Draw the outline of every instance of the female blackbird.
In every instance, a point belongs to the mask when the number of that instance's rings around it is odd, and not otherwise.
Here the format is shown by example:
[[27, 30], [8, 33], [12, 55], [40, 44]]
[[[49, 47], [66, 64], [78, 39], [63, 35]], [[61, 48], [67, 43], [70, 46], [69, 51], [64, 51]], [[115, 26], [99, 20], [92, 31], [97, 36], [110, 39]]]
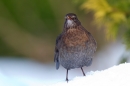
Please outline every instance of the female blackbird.
[[56, 69], [59, 69], [60, 63], [66, 70], [67, 68], [66, 79], [67, 83], [68, 81], [68, 70], [71, 69], [77, 68], [81, 68], [83, 74], [85, 77], [85, 74], [82, 68], [84, 66], [90, 66], [92, 62], [92, 58], [94, 53], [95, 53], [97, 46], [97, 44], [95, 40], [91, 34], [91, 33], [88, 32], [81, 24], [76, 15], [77, 14], [72, 13], [68, 13], [67, 15], [66, 13], [64, 27], [62, 33], [57, 37], [56, 41], [55, 52], [54, 61], [56, 64]]

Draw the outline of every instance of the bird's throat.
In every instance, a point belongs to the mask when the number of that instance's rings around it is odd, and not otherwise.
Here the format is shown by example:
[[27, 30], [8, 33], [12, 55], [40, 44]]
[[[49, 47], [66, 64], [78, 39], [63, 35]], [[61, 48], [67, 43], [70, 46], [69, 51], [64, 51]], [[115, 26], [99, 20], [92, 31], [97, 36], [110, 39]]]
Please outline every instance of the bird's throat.
[[67, 28], [72, 28], [76, 25], [75, 24], [72, 20], [67, 20], [66, 25], [67, 23]]

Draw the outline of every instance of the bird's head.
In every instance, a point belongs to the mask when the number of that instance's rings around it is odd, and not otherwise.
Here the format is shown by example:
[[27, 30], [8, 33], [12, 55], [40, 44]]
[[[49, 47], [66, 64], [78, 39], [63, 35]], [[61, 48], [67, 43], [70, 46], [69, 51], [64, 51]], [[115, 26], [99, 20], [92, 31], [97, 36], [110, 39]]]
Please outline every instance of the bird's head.
[[68, 13], [67, 15], [66, 13], [65, 20], [64, 28], [73, 28], [79, 26], [81, 24], [76, 15], [77, 14], [72, 13]]

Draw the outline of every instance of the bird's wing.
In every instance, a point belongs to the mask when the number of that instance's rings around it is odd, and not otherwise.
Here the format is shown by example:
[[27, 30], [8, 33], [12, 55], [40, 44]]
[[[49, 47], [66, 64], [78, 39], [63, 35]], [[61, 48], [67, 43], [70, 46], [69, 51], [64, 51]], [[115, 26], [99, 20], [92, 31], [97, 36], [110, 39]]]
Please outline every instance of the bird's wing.
[[89, 49], [90, 47], [92, 51], [94, 54], [97, 48], [97, 43], [93, 36], [92, 36], [90, 32], [88, 32], [89, 40], [89, 42], [87, 43], [89, 47]]
[[90, 55], [90, 56], [87, 62], [86, 66], [90, 66], [92, 63], [92, 61], [93, 57], [92, 59], [94, 52], [95, 54], [95, 52], [97, 48], [97, 43], [93, 36], [92, 36], [90, 32], [88, 32], [83, 26], [84, 31], [85, 29], [86, 35], [87, 37], [88, 35], [88, 40], [86, 41], [86, 45], [87, 49], [86, 47], [87, 51], [86, 49], [88, 55]]
[[55, 52], [54, 61], [56, 64], [56, 69], [59, 69], [60, 64], [59, 61], [59, 50], [61, 39], [62, 34], [61, 34], [57, 37], [56, 41]]
[[91, 50], [91, 53], [95, 53], [95, 52], [97, 48], [97, 43], [93, 36], [92, 36], [90, 32], [88, 32], [82, 25], [81, 28], [83, 28], [85, 30], [86, 34], [88, 37], [89, 38], [86, 43], [87, 48], [90, 48], [88, 49], [90, 53]]

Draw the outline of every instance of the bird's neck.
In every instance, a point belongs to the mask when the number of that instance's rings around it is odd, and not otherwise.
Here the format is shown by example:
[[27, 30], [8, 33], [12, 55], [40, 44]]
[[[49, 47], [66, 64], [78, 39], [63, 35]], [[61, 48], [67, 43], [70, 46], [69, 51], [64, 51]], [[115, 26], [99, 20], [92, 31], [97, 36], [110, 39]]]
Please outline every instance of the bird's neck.
[[74, 26], [72, 27], [64, 27], [64, 28], [63, 32], [74, 31], [80, 29], [80, 26]]
[[72, 28], [76, 28], [80, 25], [82, 24], [78, 21], [78, 20], [74, 22], [73, 20], [66, 20], [64, 24], [64, 28], [71, 29]]

